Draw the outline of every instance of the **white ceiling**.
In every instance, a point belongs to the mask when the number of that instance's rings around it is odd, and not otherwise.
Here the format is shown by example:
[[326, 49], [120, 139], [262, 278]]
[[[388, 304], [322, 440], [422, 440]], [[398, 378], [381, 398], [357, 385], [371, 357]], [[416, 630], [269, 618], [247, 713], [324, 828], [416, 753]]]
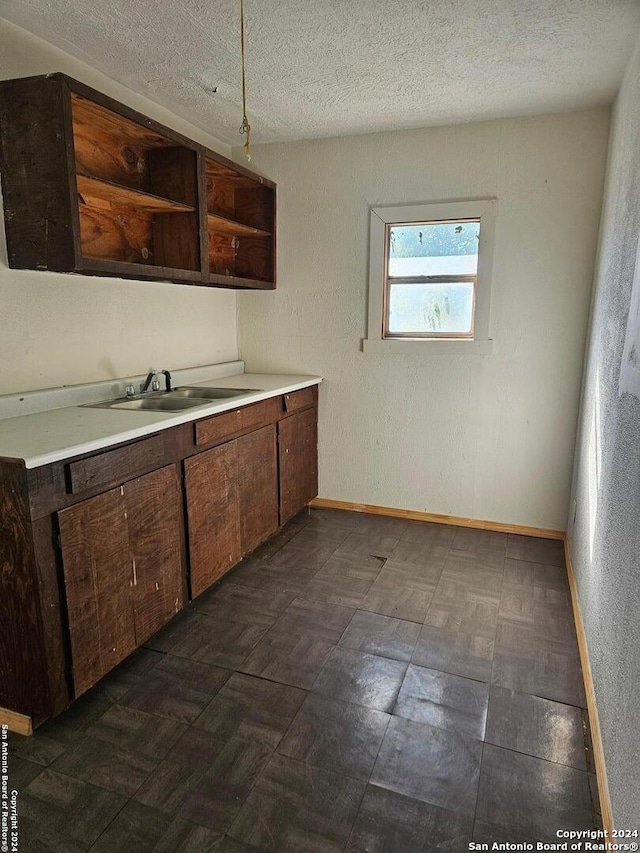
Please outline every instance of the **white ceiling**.
[[[612, 101], [640, 30], [640, 0], [305, 0], [245, 0], [249, 113], [255, 141], [262, 142], [439, 125], [510, 116], [579, 109]], [[46, 39], [227, 142], [240, 145], [239, 0], [0, 0], [0, 16]]]

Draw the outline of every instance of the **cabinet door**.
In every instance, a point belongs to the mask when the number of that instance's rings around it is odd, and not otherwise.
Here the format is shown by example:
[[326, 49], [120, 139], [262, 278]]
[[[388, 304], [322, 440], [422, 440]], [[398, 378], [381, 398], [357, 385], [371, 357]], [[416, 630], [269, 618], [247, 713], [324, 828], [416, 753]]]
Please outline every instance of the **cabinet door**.
[[284, 524], [318, 494], [317, 465], [317, 407], [280, 420], [278, 427], [280, 486], [280, 523]]
[[131, 605], [132, 567], [124, 489], [118, 488], [68, 508], [58, 513], [70, 633], [75, 697], [81, 695], [136, 648], [134, 617]]
[[243, 555], [252, 551], [279, 528], [276, 425], [272, 424], [242, 437], [237, 440], [239, 507], [241, 531], [241, 549]]
[[182, 499], [176, 466], [169, 466], [124, 484], [124, 494], [128, 517], [130, 547], [133, 561], [133, 581], [132, 594], [135, 626], [136, 644], [140, 645], [163, 626], [184, 606], [186, 578], [183, 565], [182, 512]]
[[237, 441], [232, 441], [197, 455], [185, 461], [185, 470], [191, 575], [191, 590], [193, 599], [199, 595], [241, 559], [237, 473]]

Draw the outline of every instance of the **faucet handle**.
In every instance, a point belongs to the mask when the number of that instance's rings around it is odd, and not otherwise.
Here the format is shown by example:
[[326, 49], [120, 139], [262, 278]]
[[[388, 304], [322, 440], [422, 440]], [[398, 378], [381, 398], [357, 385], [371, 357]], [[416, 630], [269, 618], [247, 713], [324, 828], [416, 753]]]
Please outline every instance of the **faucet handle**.
[[125, 392], [126, 396], [135, 396], [135, 390], [134, 386], [129, 384], [125, 388]]

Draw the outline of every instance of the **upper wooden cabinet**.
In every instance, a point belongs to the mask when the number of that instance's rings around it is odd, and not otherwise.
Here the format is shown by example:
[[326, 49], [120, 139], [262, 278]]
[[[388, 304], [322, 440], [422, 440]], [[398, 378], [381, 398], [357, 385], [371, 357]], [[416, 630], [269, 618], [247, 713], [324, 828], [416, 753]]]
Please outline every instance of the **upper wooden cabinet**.
[[167, 279], [181, 283], [241, 288], [275, 289], [275, 184], [65, 75], [55, 74], [0, 82], [0, 161], [9, 262], [10, 267], [142, 279]]

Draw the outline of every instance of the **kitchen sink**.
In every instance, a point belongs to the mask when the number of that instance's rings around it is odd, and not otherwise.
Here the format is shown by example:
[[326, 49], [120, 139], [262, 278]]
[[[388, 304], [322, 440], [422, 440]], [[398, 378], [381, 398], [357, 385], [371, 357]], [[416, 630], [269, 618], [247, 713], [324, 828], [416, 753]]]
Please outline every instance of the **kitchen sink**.
[[171, 396], [189, 399], [194, 398], [205, 399], [209, 400], [214, 399], [225, 399], [249, 393], [254, 393], [257, 389], [218, 388], [213, 387], [182, 386], [169, 393]]
[[211, 400], [226, 399], [250, 393], [255, 389], [243, 389], [186, 386], [170, 391], [158, 391], [89, 404], [84, 404], [83, 407], [146, 411], [171, 412], [177, 412], [209, 404]]

